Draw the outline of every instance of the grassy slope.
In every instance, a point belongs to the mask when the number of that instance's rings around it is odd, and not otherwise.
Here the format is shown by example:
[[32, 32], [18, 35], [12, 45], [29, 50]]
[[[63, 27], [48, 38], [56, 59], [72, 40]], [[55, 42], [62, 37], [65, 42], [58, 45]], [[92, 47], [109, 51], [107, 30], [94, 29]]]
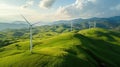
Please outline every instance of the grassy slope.
[[[0, 49], [0, 67], [81, 67], [97, 67], [101, 66], [110, 67], [118, 67], [120, 66], [119, 61], [120, 63], [120, 38], [119, 33], [112, 32], [96, 28], [98, 29], [91, 29], [83, 30], [78, 33], [67, 33], [44, 40], [40, 41], [41, 40], [35, 40], [34, 43], [33, 53], [31, 54], [29, 51], [29, 42], [27, 41], [25, 41], [9, 45]], [[19, 47], [14, 46], [18, 43]]]

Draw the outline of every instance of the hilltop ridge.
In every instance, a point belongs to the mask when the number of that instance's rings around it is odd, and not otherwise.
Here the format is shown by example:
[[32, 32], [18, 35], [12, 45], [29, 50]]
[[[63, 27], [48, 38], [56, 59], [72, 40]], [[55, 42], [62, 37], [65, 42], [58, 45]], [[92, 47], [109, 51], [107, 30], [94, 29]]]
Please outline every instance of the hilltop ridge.
[[[103, 29], [97, 28], [90, 28], [92, 29], [88, 29], [82, 30], [78, 32], [74, 32], [64, 33], [57, 36], [52, 37], [47, 39], [40, 40], [36, 39], [36, 41], [34, 38], [34, 45], [32, 55], [29, 51], [29, 41], [26, 41], [14, 43], [4, 47], [0, 48], [0, 67], [81, 67], [118, 67], [120, 66], [119, 61], [120, 63], [120, 36], [118, 32], [114, 32]], [[19, 47], [17, 46], [16, 45], [16, 44], [20, 46]]]

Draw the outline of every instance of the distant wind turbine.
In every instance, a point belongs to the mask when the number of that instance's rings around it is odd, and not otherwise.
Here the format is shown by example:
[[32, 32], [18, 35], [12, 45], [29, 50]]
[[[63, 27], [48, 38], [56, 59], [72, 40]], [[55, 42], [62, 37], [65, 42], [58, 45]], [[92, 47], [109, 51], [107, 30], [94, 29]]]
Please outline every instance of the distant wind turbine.
[[70, 24], [71, 22], [71, 31], [73, 31], [73, 24], [71, 20]]
[[94, 20], [94, 28], [96, 28], [96, 22]]
[[91, 28], [91, 24], [90, 21], [88, 22], [89, 30]]
[[21, 16], [26, 22], [29, 26], [30, 36], [30, 52], [32, 53], [33, 46], [32, 37], [32, 31], [33, 25], [40, 23], [39, 22], [32, 24], [25, 18], [26, 17], [21, 14]]

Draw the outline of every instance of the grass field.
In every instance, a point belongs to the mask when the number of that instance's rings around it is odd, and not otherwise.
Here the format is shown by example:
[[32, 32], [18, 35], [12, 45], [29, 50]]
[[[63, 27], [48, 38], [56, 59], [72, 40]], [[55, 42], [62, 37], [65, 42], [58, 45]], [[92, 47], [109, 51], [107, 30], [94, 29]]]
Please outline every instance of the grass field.
[[0, 48], [0, 67], [119, 67], [120, 65], [120, 33], [116, 32], [114, 32], [98, 28], [92, 28], [90, 29], [82, 30], [76, 33], [77, 32], [64, 33], [57, 36], [52, 37], [47, 39], [40, 40], [38, 39], [34, 39], [33, 43], [34, 45], [32, 53], [30, 53], [29, 48], [29, 40], [24, 41], [11, 44], [7, 46]]

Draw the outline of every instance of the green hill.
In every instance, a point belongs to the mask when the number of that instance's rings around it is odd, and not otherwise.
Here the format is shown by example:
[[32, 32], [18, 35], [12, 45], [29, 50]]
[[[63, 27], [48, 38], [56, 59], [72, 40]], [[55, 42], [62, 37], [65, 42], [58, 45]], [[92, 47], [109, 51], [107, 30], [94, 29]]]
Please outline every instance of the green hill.
[[109, 31], [103, 29], [95, 28], [91, 28], [93, 29], [88, 29], [80, 31], [76, 33], [73, 32], [60, 34], [61, 35], [56, 36], [46, 39], [41, 40], [37, 39], [34, 39], [34, 45], [32, 53], [29, 52], [29, 42], [27, 39], [23, 41], [17, 42], [4, 47], [1, 47], [0, 50], [0, 67], [119, 67], [120, 65], [120, 33]]

